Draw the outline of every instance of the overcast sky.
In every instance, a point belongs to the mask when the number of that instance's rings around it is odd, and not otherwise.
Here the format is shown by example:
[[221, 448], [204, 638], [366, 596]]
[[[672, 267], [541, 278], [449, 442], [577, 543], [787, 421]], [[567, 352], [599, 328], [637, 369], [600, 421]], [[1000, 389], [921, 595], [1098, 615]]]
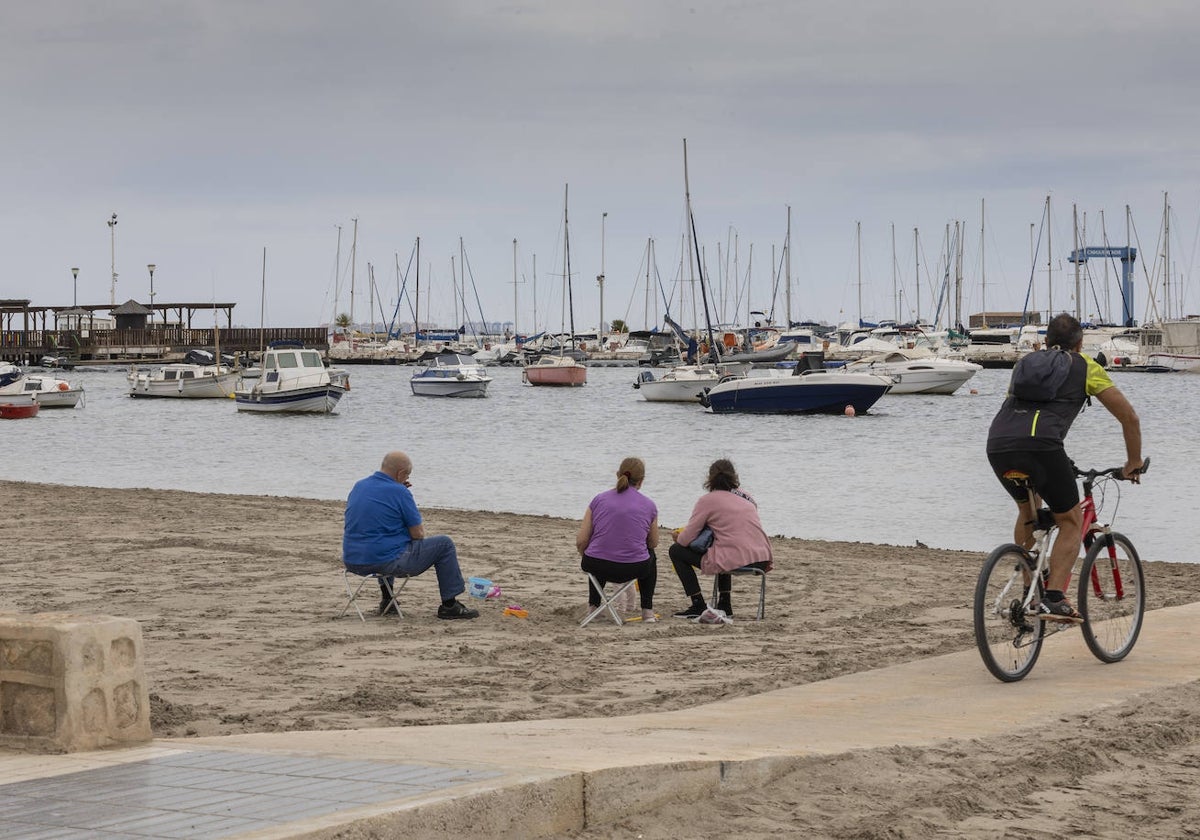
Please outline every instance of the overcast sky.
[[[695, 227], [727, 321], [753, 307], [786, 317], [783, 283], [772, 300], [772, 250], [779, 261], [792, 208], [792, 317], [829, 321], [896, 316], [893, 275], [902, 288], [901, 318], [918, 314], [914, 228], [921, 243], [920, 315], [931, 318], [948, 224], [962, 223], [965, 310], [1021, 310], [1035, 261], [1031, 252], [1049, 195], [1053, 307], [1073, 311], [1072, 206], [1077, 206], [1089, 246], [1102, 244], [1101, 212], [1111, 245], [1125, 245], [1128, 204], [1139, 250], [1136, 315], [1145, 315], [1146, 279], [1161, 249], [1164, 192], [1171, 198], [1172, 306], [1199, 312], [1193, 278], [1200, 207], [1200, 6], [1191, 0], [970, 3], [929, 0], [687, 2], [542, 0], [398, 2], [41, 0], [0, 9], [1, 298], [30, 298], [35, 305], [71, 305], [75, 293], [69, 268], [79, 266], [78, 303], [108, 303], [115, 249], [116, 299], [149, 302], [149, 262], [157, 302], [236, 302], [235, 324], [311, 327], [350, 309], [352, 219], [358, 218], [355, 316], [367, 320], [369, 263], [389, 319], [417, 236], [421, 242], [422, 317], [449, 326], [458, 318], [450, 280], [466, 255], [471, 316], [554, 330], [562, 323], [564, 185], [570, 184], [570, 251], [576, 327], [598, 323], [603, 242], [604, 320], [657, 321], [662, 303], [646, 313], [646, 246], [654, 239], [656, 275], [677, 313], [684, 211], [683, 138], [687, 138]], [[1087, 316], [1118, 306], [1095, 261], [1096, 284], [1081, 308]], [[1045, 233], [1041, 234], [1035, 282], [1037, 309], [1048, 308]], [[265, 312], [259, 310], [266, 249]], [[855, 231], [861, 221], [861, 283]]]

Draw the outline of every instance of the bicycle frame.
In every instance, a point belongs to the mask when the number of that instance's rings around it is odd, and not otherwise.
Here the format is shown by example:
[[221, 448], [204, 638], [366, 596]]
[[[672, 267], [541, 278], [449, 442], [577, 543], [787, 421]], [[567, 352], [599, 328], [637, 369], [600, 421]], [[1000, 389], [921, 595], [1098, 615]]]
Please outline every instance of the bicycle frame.
[[[1096, 481], [1109, 475], [1112, 471], [1081, 471], [1076, 468], [1076, 476], [1082, 478], [1082, 497], [1080, 503], [1082, 522], [1080, 537], [1081, 545], [1085, 552], [1098, 536], [1107, 537], [1111, 534], [1111, 525], [1099, 523], [1093, 492]], [[1035, 561], [1033, 572], [1035, 580], [1047, 568], [1050, 538], [1057, 526], [1052, 522], [1043, 529], [1044, 518], [1039, 515], [1038, 498], [1034, 489], [1026, 483], [1029, 493], [1028, 506], [1035, 528], [1033, 532], [1034, 544], [1028, 553]], [[1112, 567], [1114, 591], [1118, 600], [1125, 596], [1119, 567], [1114, 563]], [[1029, 586], [1022, 606], [1027, 613], [1038, 594], [1038, 586]], [[1102, 597], [1103, 592], [1097, 568], [1093, 567], [1091, 571], [1092, 587], [1098, 597]], [[1115, 547], [1110, 540], [1108, 546], [1109, 558], [1115, 558]]]

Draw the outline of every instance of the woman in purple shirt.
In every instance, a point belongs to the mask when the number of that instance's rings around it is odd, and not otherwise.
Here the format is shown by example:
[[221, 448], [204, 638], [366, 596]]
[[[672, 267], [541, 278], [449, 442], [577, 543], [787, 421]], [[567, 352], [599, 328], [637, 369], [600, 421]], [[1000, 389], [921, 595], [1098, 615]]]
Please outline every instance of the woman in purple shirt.
[[[686, 594], [691, 598], [691, 606], [673, 614], [677, 617], [694, 619], [702, 614], [707, 606], [696, 573], [698, 567], [702, 573], [717, 576], [718, 586], [717, 608], [732, 616], [730, 570], [754, 565], [769, 572], [773, 563], [771, 545], [759, 518], [756, 504], [751, 496], [740, 489], [740, 482], [733, 464], [727, 459], [719, 459], [710, 465], [705, 487], [709, 491], [696, 502], [688, 522], [675, 536], [675, 541], [670, 547], [669, 556]], [[689, 546], [706, 526], [713, 532], [713, 542], [706, 552], [700, 553]]]
[[[594, 497], [588, 507], [576, 539], [577, 549], [581, 556], [581, 568], [595, 577], [602, 587], [609, 582], [621, 583], [636, 579], [638, 583], [643, 621], [655, 621], [653, 598], [657, 574], [655, 548], [658, 542], [658, 515], [655, 503], [640, 492], [646, 471], [641, 458], [624, 458], [618, 469], [616, 487]], [[601, 596], [589, 582], [589, 605], [594, 608], [601, 604]]]

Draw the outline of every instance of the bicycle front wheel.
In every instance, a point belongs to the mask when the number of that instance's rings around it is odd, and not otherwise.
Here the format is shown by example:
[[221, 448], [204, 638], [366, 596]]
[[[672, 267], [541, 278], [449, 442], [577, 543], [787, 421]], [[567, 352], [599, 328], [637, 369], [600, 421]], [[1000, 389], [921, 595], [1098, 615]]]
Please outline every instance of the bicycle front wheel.
[[1082, 631], [1087, 646], [1098, 659], [1107, 663], [1119, 662], [1131, 651], [1140, 633], [1145, 609], [1144, 575], [1141, 562], [1136, 550], [1127, 537], [1113, 532], [1108, 535], [1097, 535], [1086, 555], [1081, 566], [1077, 595], [1078, 609], [1085, 620]]
[[1033, 580], [1033, 570], [1028, 553], [1017, 544], [1007, 544], [995, 549], [984, 562], [977, 584], [974, 599], [974, 627], [976, 643], [985, 665], [996, 678], [1005, 682], [1019, 681], [1031, 671], [1040, 653], [1045, 630], [1044, 622], [1024, 610], [1023, 604], [1028, 586]]

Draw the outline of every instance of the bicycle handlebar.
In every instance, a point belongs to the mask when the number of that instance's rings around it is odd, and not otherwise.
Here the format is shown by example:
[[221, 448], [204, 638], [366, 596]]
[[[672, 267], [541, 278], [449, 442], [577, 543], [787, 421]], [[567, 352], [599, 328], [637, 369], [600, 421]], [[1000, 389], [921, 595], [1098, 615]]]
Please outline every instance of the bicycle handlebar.
[[1119, 480], [1131, 480], [1147, 472], [1150, 464], [1150, 459], [1148, 456], [1131, 477], [1127, 478], [1124, 473], [1124, 467], [1120, 466], [1101, 470], [1094, 469], [1085, 471], [1072, 464], [1076, 476], [1082, 478], [1089, 480], [1094, 480], [1101, 477], [1110, 476]]

